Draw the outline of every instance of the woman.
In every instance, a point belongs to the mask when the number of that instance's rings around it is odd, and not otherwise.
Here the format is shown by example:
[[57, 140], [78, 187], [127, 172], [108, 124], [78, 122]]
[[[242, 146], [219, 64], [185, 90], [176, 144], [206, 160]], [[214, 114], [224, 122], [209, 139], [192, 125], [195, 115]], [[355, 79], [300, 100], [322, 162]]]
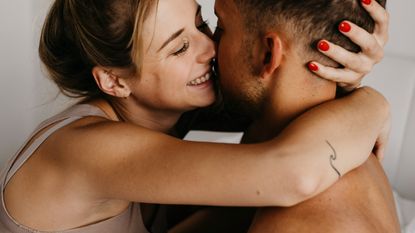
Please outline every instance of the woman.
[[[360, 90], [348, 97], [321, 107], [297, 121], [280, 137], [265, 143], [248, 145], [234, 145], [186, 142], [169, 135], [179, 118], [184, 112], [213, 104], [215, 97], [211, 76], [211, 62], [215, 55], [214, 44], [205, 33], [206, 25], [202, 19], [198, 5], [192, 0], [147, 1], [129, 0], [97, 1], [55, 0], [45, 23], [40, 44], [40, 56], [51, 77], [62, 91], [72, 96], [85, 97], [81, 103], [42, 123], [19, 152], [9, 163], [3, 175], [0, 214], [2, 232], [147, 232], [145, 225], [158, 224], [149, 212], [139, 210], [141, 203], [191, 204], [248, 206], [293, 205], [315, 195], [337, 180], [337, 174], [330, 169], [330, 164], [294, 163], [312, 156], [327, 159], [329, 155], [321, 127], [342, 142], [337, 154], [347, 153], [359, 156], [339, 160], [337, 166], [344, 174], [362, 163], [367, 157], [387, 118], [387, 107], [382, 96], [370, 89]], [[297, 148], [310, 135], [321, 138], [322, 143], [311, 148]], [[356, 122], [367, 122], [367, 129], [356, 129], [351, 126]], [[354, 140], [366, 142], [368, 148], [353, 148]], [[306, 166], [316, 167], [312, 174], [303, 173], [301, 167]], [[339, 133], [347, 129], [350, 133], [350, 138]], [[337, 108], [345, 109], [340, 113], [333, 115]], [[179, 29], [171, 34], [170, 28]], [[364, 36], [375, 37], [361, 31]]]

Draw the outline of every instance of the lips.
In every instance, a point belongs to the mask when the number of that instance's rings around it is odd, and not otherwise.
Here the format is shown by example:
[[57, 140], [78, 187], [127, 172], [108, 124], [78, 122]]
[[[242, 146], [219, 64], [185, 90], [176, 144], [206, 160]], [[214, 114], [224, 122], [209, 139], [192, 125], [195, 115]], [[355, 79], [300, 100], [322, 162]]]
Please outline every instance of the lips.
[[211, 73], [209, 72], [204, 75], [191, 81], [188, 84], [187, 82], [187, 86], [198, 86], [203, 84], [207, 82], [211, 79]]

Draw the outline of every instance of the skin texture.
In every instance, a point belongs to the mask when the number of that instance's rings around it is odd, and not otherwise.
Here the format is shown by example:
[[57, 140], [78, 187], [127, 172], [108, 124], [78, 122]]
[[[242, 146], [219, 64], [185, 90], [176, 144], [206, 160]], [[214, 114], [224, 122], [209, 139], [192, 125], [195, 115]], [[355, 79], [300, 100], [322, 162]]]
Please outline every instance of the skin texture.
[[[187, 84], [205, 73], [215, 55], [214, 45], [205, 32], [198, 27], [203, 24], [197, 12], [197, 4], [192, 0], [160, 1], [156, 15], [156, 9], [149, 15], [145, 25], [143, 72], [140, 77], [125, 77], [125, 70], [115, 67], [95, 66], [92, 72], [97, 84], [103, 92], [109, 95], [108, 99], [93, 99], [85, 102], [101, 108], [109, 118], [87, 117], [72, 123], [56, 132], [48, 138], [12, 178], [5, 188], [5, 203], [10, 214], [20, 224], [43, 231], [58, 231], [92, 224], [120, 214], [132, 202], [151, 203], [237, 206], [291, 206], [314, 196], [331, 185], [338, 179], [326, 162], [328, 149], [324, 141], [328, 138], [336, 144], [339, 153], [355, 155], [339, 162], [337, 166], [344, 173], [360, 165], [366, 159], [388, 116], [388, 105], [382, 95], [370, 88], [357, 91], [346, 98], [331, 102], [314, 109], [297, 120], [279, 137], [267, 142], [249, 145], [238, 145], [186, 142], [168, 135], [182, 113], [197, 107], [205, 107], [214, 101], [214, 87], [208, 83], [194, 87]], [[163, 49], [158, 51], [170, 36], [183, 28], [183, 33]], [[335, 132], [349, 130], [348, 137]], [[353, 146], [357, 140], [362, 146]], [[338, 126], [338, 120], [344, 123]]]
[[323, 193], [312, 199], [290, 208], [263, 208], [258, 212], [249, 232], [264, 232], [268, 233], [275, 232], [349, 232], [400, 232], [396, 211], [390, 186], [382, 167], [375, 157], [371, 156], [367, 162], [360, 167], [346, 175], [332, 187]]

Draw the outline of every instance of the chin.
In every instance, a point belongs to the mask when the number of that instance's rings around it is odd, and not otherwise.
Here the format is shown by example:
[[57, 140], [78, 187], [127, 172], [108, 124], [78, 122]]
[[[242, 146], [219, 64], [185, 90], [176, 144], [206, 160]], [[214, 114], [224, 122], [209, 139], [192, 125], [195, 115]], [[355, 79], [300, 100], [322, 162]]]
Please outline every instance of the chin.
[[204, 108], [202, 107], [207, 107], [213, 105], [215, 103], [215, 99], [213, 98], [212, 100], [208, 101], [205, 102], [200, 104], [199, 107]]
[[207, 107], [215, 103], [216, 98], [215, 95], [213, 95], [209, 98], [202, 99], [193, 105], [196, 107], [199, 108]]

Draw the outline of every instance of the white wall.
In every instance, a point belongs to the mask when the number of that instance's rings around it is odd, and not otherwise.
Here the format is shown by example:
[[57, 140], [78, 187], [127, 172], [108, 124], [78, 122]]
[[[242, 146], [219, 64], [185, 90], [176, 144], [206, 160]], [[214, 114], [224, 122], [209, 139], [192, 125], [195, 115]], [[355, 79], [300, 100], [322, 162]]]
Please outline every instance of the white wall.
[[[51, 0], [0, 0], [0, 49], [1, 90], [0, 95], [0, 163], [13, 154], [24, 139], [35, 126], [42, 119], [65, 107], [66, 99], [60, 98], [54, 102], [54, 97], [58, 93], [55, 87], [46, 80], [40, 69], [40, 65], [37, 56], [37, 42], [42, 21]], [[391, 16], [391, 38], [386, 50], [388, 55], [394, 57], [400, 57], [415, 66], [415, 19], [412, 12], [415, 8], [415, 1], [409, 0], [394, 1], [390, 0], [388, 5]], [[213, 12], [214, 0], [199, 0], [203, 7], [203, 13], [208, 19], [213, 29], [216, 22]], [[387, 168], [389, 174], [397, 172], [391, 168]]]
[[0, 96], [0, 106], [1, 110], [0, 115], [1, 119], [0, 123], [1, 143], [0, 141], [1, 155], [2, 159], [8, 156], [14, 151], [24, 135], [28, 134], [33, 124], [32, 117], [28, 111], [33, 105], [32, 96], [34, 80], [33, 79], [34, 65], [36, 62], [32, 56], [33, 34], [32, 18], [33, 10], [32, 6], [26, 1], [6, 1], [2, 0], [0, 3], [0, 15], [1, 27], [0, 31], [1, 35], [0, 52], [1, 87]]
[[391, 16], [390, 35], [390, 40], [386, 49], [386, 52], [390, 55], [394, 55], [398, 56], [415, 58], [415, 17], [414, 13], [415, 7], [415, 1], [411, 0], [388, 0], [387, 7], [389, 11]]
[[1, 73], [0, 110], [0, 164], [14, 153], [34, 128], [44, 117], [52, 114], [64, 107], [63, 102], [63, 97], [54, 102], [55, 96], [59, 93], [56, 89], [43, 75], [37, 53], [38, 40], [42, 24], [51, 0], [38, 0], [34, 1], [22, 0], [0, 0], [0, 44], [0, 67]]
[[202, 13], [204, 18], [207, 19], [212, 30], [213, 31], [216, 26], [217, 18], [214, 13], [214, 0], [197, 0], [202, 7]]

